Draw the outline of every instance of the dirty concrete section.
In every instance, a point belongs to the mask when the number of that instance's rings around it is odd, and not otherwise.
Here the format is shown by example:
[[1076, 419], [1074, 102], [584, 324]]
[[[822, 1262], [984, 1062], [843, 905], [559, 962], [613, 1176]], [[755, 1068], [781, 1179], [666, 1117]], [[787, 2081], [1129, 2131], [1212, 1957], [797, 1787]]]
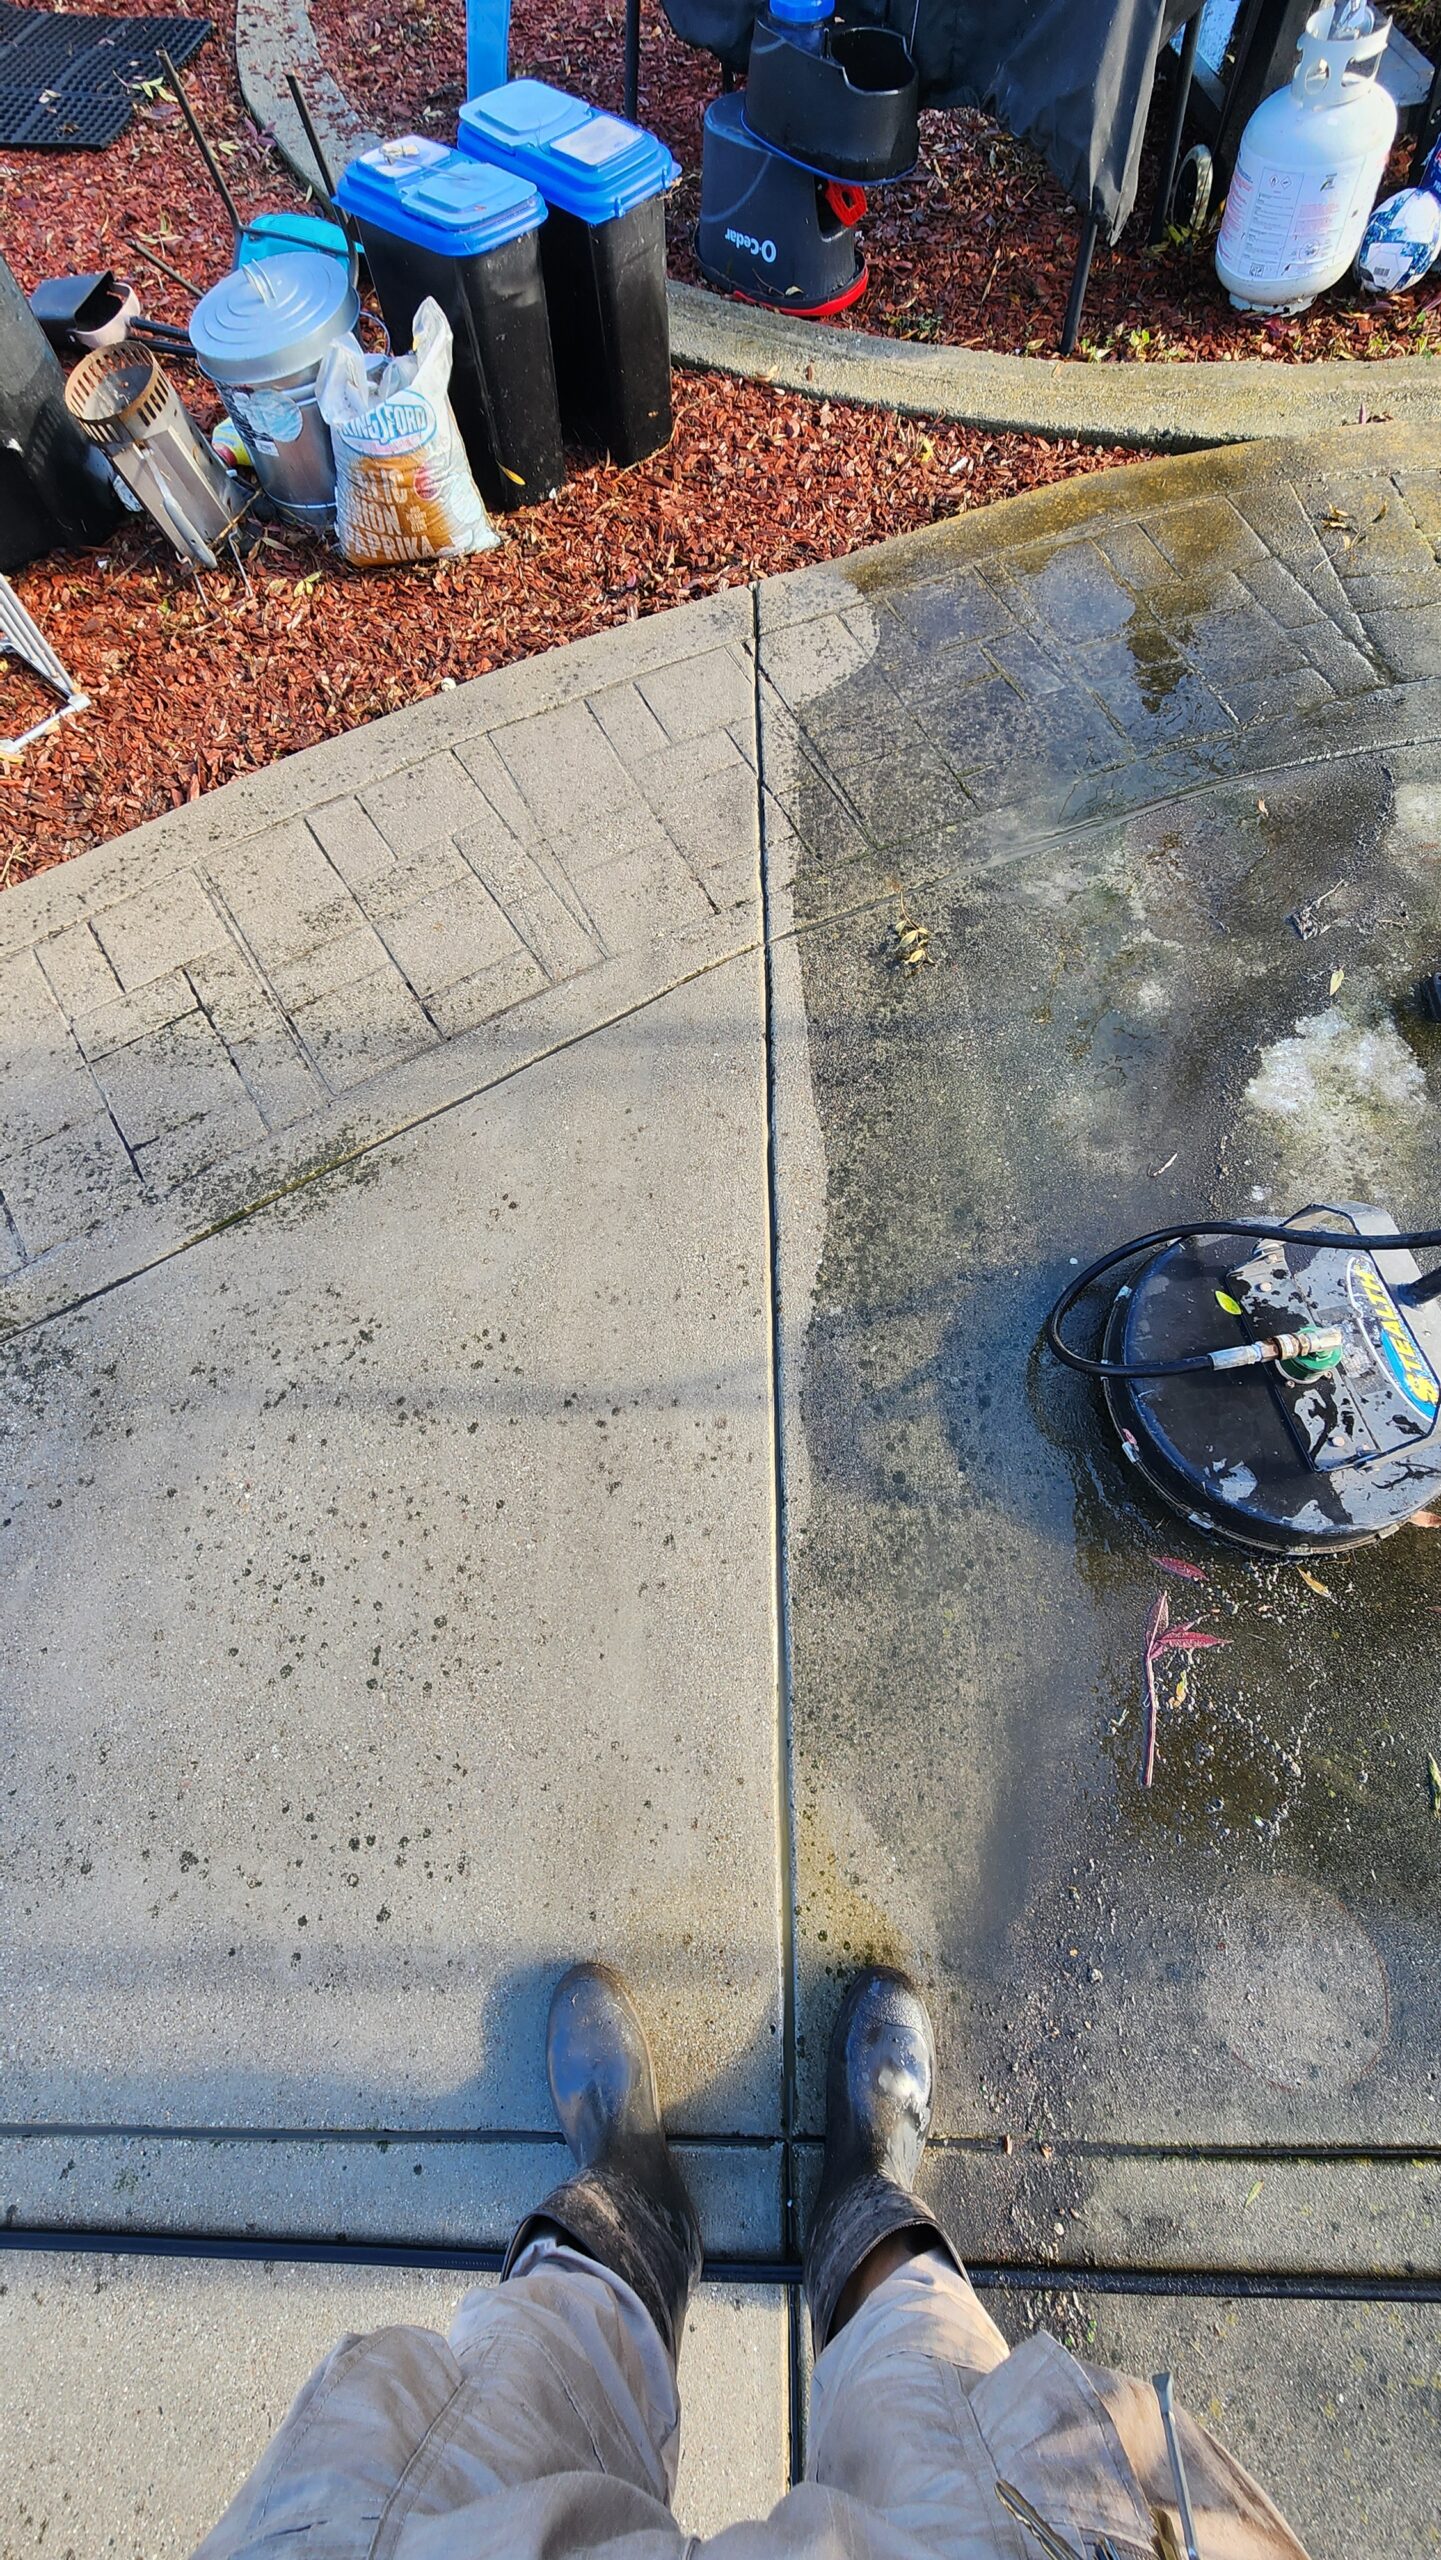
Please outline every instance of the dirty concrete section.
[[[1441, 1557], [1419, 1530], [1304, 1573], [1207, 1545], [1138, 1483], [1093, 1392], [1038, 1349], [1044, 1312], [1075, 1263], [1184, 1214], [1247, 1215], [1360, 1196], [1426, 1224], [1441, 1196], [1441, 1040], [1413, 996], [1434, 955], [1441, 834], [1441, 577], [1435, 480], [1357, 442], [1354, 469], [1305, 453], [1192, 466], [1184, 492], [1153, 473], [1129, 512], [1068, 492], [1043, 539], [1007, 541], [1004, 516], [821, 575], [763, 638], [764, 771], [793, 867], [796, 967], [825, 1166], [827, 1210], [791, 1405], [797, 1491], [791, 1552], [803, 2092], [812, 2125], [832, 1984], [864, 1953], [917, 1965], [936, 1994], [947, 2055], [946, 2130], [1051, 2144], [1441, 2146], [1437, 1894], [1441, 1839], [1429, 1802]], [[1142, 1632], [1160, 1590], [1218, 1643], [1165, 1664], [1155, 1787], [1140, 1788]], [[1052, 2225], [1022, 2215], [1018, 2244], [1053, 2250]]]

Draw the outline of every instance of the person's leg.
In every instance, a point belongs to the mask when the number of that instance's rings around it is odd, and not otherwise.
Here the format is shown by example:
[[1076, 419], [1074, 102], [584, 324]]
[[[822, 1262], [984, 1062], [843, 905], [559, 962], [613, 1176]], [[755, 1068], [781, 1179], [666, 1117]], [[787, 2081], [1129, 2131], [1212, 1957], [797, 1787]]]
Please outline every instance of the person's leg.
[[371, 2553], [466, 2554], [466, 2560], [561, 2560], [634, 2537], [638, 2560], [675, 2560], [683, 2541], [668, 2512], [678, 2448], [677, 2358], [687, 2302], [701, 2264], [699, 2225], [662, 2131], [648, 2041], [623, 1982], [606, 1968], [582, 1965], [564, 1977], [552, 2001], [548, 2038], [550, 2087], [577, 2169], [522, 2225], [509, 2249], [500, 2287], [476, 2287], [460, 2304], [448, 2338], [407, 2327], [344, 2341], [306, 2385], [262, 2461], [205, 2543], [197, 2560], [259, 2560], [285, 2538], [302, 2538], [313, 2560], [368, 2560]]
[[934, 2040], [925, 2004], [904, 1976], [878, 1969], [856, 1979], [841, 2006], [829, 2051], [825, 2167], [806, 2249], [805, 2276], [816, 2362], [812, 2386], [808, 2476], [820, 2486], [842, 2491], [905, 2532], [915, 2549], [960, 2549], [959, 2526], [972, 2506], [978, 2522], [993, 2526], [994, 2492], [968, 2406], [967, 2390], [1007, 2357], [1006, 2341], [982, 2306], [939, 2219], [914, 2191], [934, 2101]]
[[986, 2372], [1006, 2356], [1006, 2344], [965, 2279], [961, 2261], [939, 2219], [914, 2191], [932, 2114], [935, 2068], [934, 2035], [924, 2000], [906, 1977], [888, 1968], [873, 1968], [852, 1982], [835, 2021], [828, 2058], [826, 2139], [822, 2178], [806, 2246], [805, 2281], [817, 2359], [876, 2291], [921, 2253], [938, 2254], [960, 2280], [945, 2290], [947, 2299], [974, 2306], [973, 2369]]

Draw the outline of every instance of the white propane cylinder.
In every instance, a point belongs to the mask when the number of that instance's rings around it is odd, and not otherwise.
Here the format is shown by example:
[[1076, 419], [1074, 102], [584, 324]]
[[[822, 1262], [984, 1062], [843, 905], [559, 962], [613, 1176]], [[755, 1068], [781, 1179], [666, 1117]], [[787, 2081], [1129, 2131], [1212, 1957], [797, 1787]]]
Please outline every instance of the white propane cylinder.
[[1391, 24], [1354, 0], [1331, 0], [1313, 12], [1298, 40], [1300, 58], [1290, 84], [1262, 101], [1243, 132], [1216, 250], [1216, 270], [1235, 307], [1288, 313], [1302, 310], [1346, 272], [1360, 244], [1396, 133], [1398, 108], [1376, 76]]

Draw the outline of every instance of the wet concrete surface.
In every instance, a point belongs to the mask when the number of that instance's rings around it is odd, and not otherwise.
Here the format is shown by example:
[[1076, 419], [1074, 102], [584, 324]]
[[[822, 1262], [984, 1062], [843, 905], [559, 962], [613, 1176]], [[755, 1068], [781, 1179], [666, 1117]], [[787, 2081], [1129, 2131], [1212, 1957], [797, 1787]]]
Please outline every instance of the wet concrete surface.
[[[1093, 1391], [1038, 1348], [1045, 1311], [1075, 1262], [1185, 1214], [1246, 1215], [1359, 1196], [1427, 1224], [1441, 1195], [1436, 1113], [1441, 1037], [1415, 1006], [1417, 975], [1434, 964], [1441, 827], [1435, 554], [1393, 477], [1347, 486], [1260, 470], [1118, 524], [1074, 493], [1047, 541], [986, 544], [974, 529], [827, 575], [772, 643], [765, 772], [793, 842], [797, 970], [827, 1198], [791, 1418], [801, 1496], [791, 1551], [803, 2113], [812, 2125], [833, 1983], [868, 1954], [916, 1966], [937, 2001], [945, 2057], [944, 2128], [1072, 2143], [1433, 2145], [1437, 2142], [1441, 1836], [1430, 1802], [1441, 1548], [1420, 1530], [1303, 1572], [1207, 1543], [1138, 1482]], [[1161, 1592], [1223, 1645], [1165, 1659], [1155, 1786], [1140, 1787], [1142, 1632]], [[1409, 596], [1411, 678], [1399, 682], [1392, 622]], [[904, 932], [930, 929], [926, 963], [906, 969]], [[878, 818], [879, 778], [896, 771], [901, 794]]]

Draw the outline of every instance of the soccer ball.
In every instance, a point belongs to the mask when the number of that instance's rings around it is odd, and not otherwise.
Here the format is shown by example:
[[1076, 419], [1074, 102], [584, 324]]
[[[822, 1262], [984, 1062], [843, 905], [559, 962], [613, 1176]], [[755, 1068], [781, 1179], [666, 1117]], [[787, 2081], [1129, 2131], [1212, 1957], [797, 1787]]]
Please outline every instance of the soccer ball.
[[1356, 258], [1359, 280], [1368, 291], [1378, 294], [1404, 292], [1420, 282], [1441, 252], [1441, 149], [1439, 145], [1428, 158], [1422, 185], [1402, 190], [1375, 207]]

